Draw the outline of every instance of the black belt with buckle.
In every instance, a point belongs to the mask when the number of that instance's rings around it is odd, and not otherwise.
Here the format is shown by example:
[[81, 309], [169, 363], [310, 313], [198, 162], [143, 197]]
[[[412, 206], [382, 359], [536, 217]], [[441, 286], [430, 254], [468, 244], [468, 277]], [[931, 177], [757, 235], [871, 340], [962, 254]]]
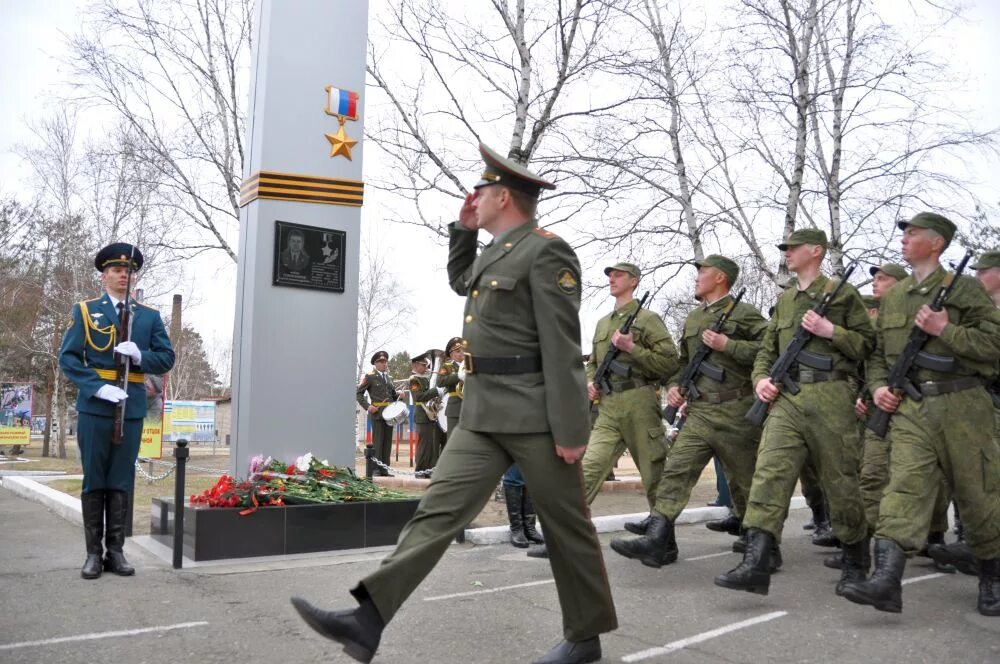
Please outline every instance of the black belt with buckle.
[[928, 381], [919, 383], [918, 388], [924, 396], [938, 396], [973, 388], [983, 386], [983, 382], [980, 378], [972, 376], [968, 376], [948, 381]]
[[507, 375], [533, 373], [542, 371], [542, 358], [538, 356], [524, 356], [520, 355], [510, 356], [492, 356], [494, 357], [476, 355], [466, 352], [464, 361], [465, 373], [470, 374], [482, 374]]
[[799, 368], [797, 379], [799, 383], [808, 384], [832, 381], [844, 381], [848, 379], [848, 373], [840, 370], [826, 371], [820, 371], [809, 369]]
[[752, 388], [748, 387], [738, 388], [716, 392], [701, 392], [697, 402], [702, 402], [710, 404], [720, 404], [739, 399], [753, 394]]

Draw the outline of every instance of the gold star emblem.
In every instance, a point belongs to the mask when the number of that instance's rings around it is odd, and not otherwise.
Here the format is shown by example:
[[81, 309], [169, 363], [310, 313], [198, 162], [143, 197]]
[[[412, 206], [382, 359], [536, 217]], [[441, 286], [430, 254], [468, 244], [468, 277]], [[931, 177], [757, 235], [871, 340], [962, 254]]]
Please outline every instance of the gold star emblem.
[[344, 123], [342, 120], [340, 126], [335, 134], [328, 133], [324, 135], [331, 145], [330, 158], [340, 155], [345, 156], [348, 160], [352, 160], [351, 149], [359, 142], [351, 138], [346, 134]]

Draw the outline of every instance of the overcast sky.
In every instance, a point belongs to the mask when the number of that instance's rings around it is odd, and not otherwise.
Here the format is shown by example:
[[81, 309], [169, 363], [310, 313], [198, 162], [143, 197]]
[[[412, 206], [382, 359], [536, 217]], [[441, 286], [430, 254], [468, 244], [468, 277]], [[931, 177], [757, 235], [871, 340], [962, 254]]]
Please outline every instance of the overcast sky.
[[[25, 194], [27, 170], [11, 151], [12, 145], [30, 140], [24, 121], [53, 109], [62, 77], [54, 61], [63, 55], [63, 35], [75, 31], [78, 12], [87, 0], [0, 0], [0, 95], [0, 194]], [[448, 289], [444, 269], [448, 249], [428, 236], [428, 232], [381, 221], [377, 191], [368, 190], [362, 214], [362, 242], [376, 243], [393, 258], [395, 274], [410, 292], [400, 292], [397, 297], [410, 299], [418, 311], [399, 342], [389, 347], [390, 353], [405, 349], [414, 354], [431, 347], [442, 347], [448, 338], [460, 333], [463, 302]], [[969, 20], [954, 27], [938, 46], [956, 69], [969, 72], [970, 80], [965, 99], [954, 99], [956, 105], [969, 107], [980, 116], [979, 128], [1000, 127], [1000, 0], [978, 0], [968, 13]], [[235, 282], [235, 267], [220, 254], [214, 258], [200, 258], [186, 269], [191, 286], [185, 289], [184, 297], [194, 303], [185, 320], [196, 327], [210, 344], [227, 343], [231, 337]], [[1000, 200], [996, 174], [1000, 165], [996, 161], [975, 166], [982, 178], [982, 196], [993, 205]], [[611, 306], [606, 298], [587, 303], [583, 318], [584, 341], [588, 343], [598, 316]], [[366, 151], [365, 173], [378, 169], [375, 149]], [[604, 278], [596, 265], [592, 273], [585, 275], [590, 284]], [[906, 5], [909, 0], [884, 0], [887, 5]]]

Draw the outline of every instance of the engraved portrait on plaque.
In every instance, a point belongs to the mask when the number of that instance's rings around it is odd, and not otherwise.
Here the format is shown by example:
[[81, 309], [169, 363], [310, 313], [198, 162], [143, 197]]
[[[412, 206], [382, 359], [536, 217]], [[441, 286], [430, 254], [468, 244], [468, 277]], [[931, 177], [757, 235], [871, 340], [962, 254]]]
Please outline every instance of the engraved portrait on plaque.
[[277, 220], [275, 225], [274, 261], [273, 268], [273, 285], [294, 287], [339, 292], [344, 292], [344, 255], [346, 240], [346, 232]]

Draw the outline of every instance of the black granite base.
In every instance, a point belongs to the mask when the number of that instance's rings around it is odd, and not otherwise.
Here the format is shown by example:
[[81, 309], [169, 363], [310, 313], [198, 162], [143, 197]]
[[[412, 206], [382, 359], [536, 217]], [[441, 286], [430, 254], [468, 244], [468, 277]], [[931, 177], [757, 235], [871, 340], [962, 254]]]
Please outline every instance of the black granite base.
[[[248, 515], [240, 515], [241, 508], [184, 507], [184, 556], [195, 561], [319, 552], [389, 545], [395, 544], [403, 527], [415, 513], [419, 500], [263, 507]], [[174, 522], [174, 502], [172, 498], [157, 498], [152, 501], [150, 533], [153, 538], [169, 546], [173, 544]]]

